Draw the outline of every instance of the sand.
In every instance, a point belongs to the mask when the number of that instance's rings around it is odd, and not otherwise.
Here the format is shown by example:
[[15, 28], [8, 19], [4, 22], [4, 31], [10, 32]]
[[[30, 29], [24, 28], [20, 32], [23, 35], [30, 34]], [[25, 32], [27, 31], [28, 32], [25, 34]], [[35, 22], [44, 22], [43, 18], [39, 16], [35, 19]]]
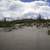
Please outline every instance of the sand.
[[50, 35], [48, 35], [47, 30], [47, 28], [40, 28], [40, 29], [35, 27], [35, 26], [31, 27], [26, 27], [16, 30], [15, 29], [9, 32], [3, 31], [3, 28], [0, 28], [0, 50], [50, 50]]

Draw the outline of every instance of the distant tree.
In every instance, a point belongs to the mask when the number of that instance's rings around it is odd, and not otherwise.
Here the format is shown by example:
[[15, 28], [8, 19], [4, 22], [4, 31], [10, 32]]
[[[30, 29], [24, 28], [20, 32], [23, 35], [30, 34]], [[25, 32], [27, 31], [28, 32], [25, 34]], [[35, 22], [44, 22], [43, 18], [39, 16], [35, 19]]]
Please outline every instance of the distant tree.
[[39, 14], [37, 19], [40, 20], [41, 20], [41, 15]]
[[6, 18], [4, 18], [4, 22], [6, 22]]

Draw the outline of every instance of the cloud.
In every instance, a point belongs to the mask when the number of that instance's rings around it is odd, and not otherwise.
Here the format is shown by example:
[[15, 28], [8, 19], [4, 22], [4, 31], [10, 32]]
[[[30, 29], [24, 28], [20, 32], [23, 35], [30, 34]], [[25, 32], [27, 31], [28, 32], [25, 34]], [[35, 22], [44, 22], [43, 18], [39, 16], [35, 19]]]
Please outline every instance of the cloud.
[[[19, 0], [3, 0], [0, 4], [0, 12], [2, 12], [1, 15], [2, 13], [3, 17], [8, 17], [15, 20], [17, 19], [21, 19], [22, 18], [23, 20], [23, 17], [26, 17], [22, 15], [29, 13], [30, 12], [40, 14], [44, 16], [44, 19], [47, 19], [47, 16], [49, 20], [50, 18], [50, 6], [48, 6], [48, 2], [43, 1], [39, 1], [27, 2], [22, 2]], [[29, 17], [28, 16], [28, 18], [29, 18]], [[34, 17], [33, 16], [33, 18], [34, 18]]]

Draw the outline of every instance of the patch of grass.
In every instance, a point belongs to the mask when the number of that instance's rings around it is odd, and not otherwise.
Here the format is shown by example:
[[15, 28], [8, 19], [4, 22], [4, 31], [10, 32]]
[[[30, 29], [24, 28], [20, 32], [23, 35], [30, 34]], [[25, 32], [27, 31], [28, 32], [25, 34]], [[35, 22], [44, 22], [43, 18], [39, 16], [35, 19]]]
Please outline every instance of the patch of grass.
[[50, 30], [48, 30], [48, 35], [50, 35]]
[[23, 19], [25, 20], [21, 20], [11, 21], [0, 21], [0, 27], [12, 27], [16, 25], [17, 24], [21, 25], [22, 26], [32, 26], [33, 24], [37, 25], [37, 24], [41, 25], [42, 24], [49, 25], [50, 27], [50, 20], [37, 20], [27, 19]]

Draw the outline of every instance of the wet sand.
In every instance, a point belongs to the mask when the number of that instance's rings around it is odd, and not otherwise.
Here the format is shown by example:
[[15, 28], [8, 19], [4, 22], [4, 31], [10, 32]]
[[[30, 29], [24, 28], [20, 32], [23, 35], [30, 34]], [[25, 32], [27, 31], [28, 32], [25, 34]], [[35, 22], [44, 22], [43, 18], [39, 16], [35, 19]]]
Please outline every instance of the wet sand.
[[[40, 29], [35, 27], [35, 26], [31, 27], [26, 27], [22, 29], [14, 30], [10, 32], [8, 32], [0, 31], [0, 50], [50, 50], [50, 37], [47, 33], [47, 28], [40, 28]], [[0, 28], [0, 30], [1, 30], [1, 29]]]

